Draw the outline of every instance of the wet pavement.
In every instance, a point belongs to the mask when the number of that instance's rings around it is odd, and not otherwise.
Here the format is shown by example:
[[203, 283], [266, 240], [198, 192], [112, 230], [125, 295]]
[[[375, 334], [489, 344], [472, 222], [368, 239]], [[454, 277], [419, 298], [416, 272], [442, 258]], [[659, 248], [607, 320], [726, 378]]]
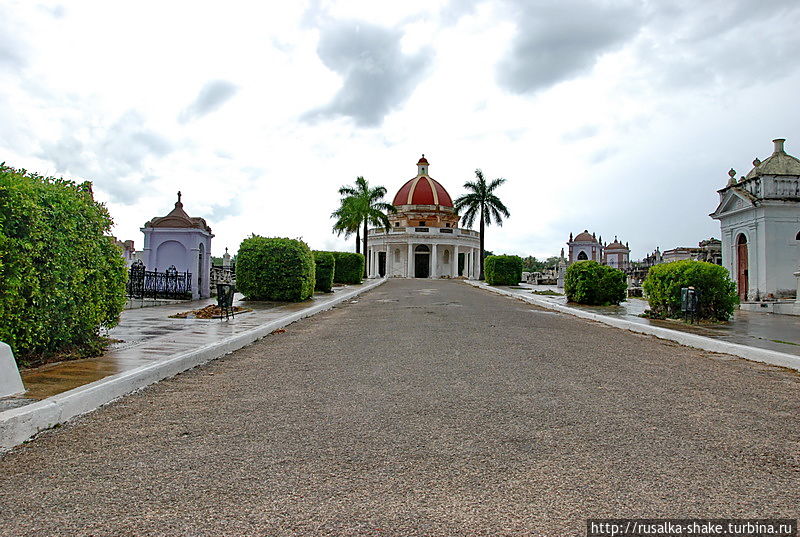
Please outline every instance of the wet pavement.
[[120, 324], [107, 332], [108, 337], [119, 341], [112, 344], [103, 356], [55, 363], [21, 371], [22, 380], [27, 390], [22, 396], [0, 398], [0, 411], [25, 405], [107, 377], [210, 344], [230, 336], [242, 333], [286, 315], [315, 305], [322, 301], [329, 301], [345, 290], [351, 290], [361, 286], [349, 285], [335, 288], [333, 294], [316, 293], [312, 299], [298, 303], [261, 302], [245, 301], [237, 294], [234, 304], [254, 311], [235, 315], [231, 320], [217, 319], [189, 319], [169, 318], [174, 314], [198, 309], [217, 302], [214, 298], [185, 302], [178, 304], [127, 310], [122, 312]]
[[[568, 304], [565, 296], [536, 295], [538, 298], [557, 304], [612, 317], [616, 317], [642, 324], [690, 333], [734, 343], [790, 354], [800, 355], [800, 316], [783, 315], [768, 313], [760, 313], [737, 310], [732, 320], [727, 323], [715, 323], [689, 324], [679, 321], [647, 319], [641, 316], [649, 306], [647, 300], [633, 297], [618, 306], [583, 306], [572, 303]], [[497, 287], [522, 296], [531, 296], [532, 291], [550, 291], [564, 293], [555, 286], [521, 284], [510, 287], [502, 286]]]

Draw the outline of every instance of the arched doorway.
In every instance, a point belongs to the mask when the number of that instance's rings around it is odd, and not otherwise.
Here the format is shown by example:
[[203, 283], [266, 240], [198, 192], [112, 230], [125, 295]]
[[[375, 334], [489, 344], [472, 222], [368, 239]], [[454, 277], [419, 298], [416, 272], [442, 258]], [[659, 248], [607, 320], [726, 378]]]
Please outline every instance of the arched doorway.
[[740, 299], [741, 300], [746, 302], [749, 285], [748, 278], [748, 250], [747, 239], [744, 234], [740, 234], [737, 238], [737, 267], [736, 271], [737, 277], [737, 288]]
[[588, 258], [587, 254], [583, 251], [580, 251], [577, 258], [578, 261], [584, 260], [588, 260]]
[[414, 250], [414, 258], [415, 262], [414, 273], [414, 278], [428, 278], [430, 274], [430, 248], [426, 245], [417, 245]]

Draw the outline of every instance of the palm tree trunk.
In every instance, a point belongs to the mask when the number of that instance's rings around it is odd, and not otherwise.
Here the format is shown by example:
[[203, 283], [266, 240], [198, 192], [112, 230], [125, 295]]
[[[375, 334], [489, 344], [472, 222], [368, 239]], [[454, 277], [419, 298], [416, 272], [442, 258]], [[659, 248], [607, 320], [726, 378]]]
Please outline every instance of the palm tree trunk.
[[368, 275], [367, 270], [368, 262], [369, 264], [367, 245], [368, 237], [368, 223], [365, 218], [363, 225], [363, 251], [365, 258], [364, 271], [364, 275], [365, 279]]
[[360, 247], [361, 243], [360, 234], [360, 228], [356, 230], [356, 253], [360, 253]]
[[481, 208], [480, 225], [480, 263], [479, 280], [484, 280], [484, 217], [483, 208]]

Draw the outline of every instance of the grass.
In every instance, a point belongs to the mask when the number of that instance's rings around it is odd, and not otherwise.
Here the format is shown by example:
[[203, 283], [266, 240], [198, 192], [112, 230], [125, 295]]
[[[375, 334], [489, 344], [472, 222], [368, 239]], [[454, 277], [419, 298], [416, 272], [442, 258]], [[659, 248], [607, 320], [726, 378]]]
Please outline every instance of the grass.
[[784, 344], [791, 345], [800, 346], [800, 344], [797, 343], [780, 340], [771, 340], [771, 341]]
[[532, 293], [537, 295], [552, 296], [563, 296], [563, 293], [559, 293], [551, 290], [533, 290]]

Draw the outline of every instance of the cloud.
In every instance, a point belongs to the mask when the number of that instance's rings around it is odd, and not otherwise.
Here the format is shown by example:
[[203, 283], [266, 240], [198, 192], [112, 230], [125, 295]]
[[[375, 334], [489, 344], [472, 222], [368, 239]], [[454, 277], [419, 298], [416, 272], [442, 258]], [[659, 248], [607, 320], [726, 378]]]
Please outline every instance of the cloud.
[[421, 80], [430, 60], [429, 50], [423, 50], [413, 55], [404, 55], [401, 50], [402, 32], [363, 23], [349, 22], [333, 22], [323, 28], [317, 50], [318, 55], [324, 64], [343, 78], [343, 85], [328, 105], [308, 112], [303, 118], [307, 120], [340, 116], [351, 117], [358, 126], [374, 127], [379, 126], [387, 114], [404, 103]]
[[590, 70], [600, 56], [630, 40], [638, 32], [643, 16], [640, 4], [632, 2], [611, 4], [579, 2], [575, 0], [559, 2], [521, 0], [516, 4], [511, 4], [514, 18], [517, 22], [517, 33], [511, 42], [511, 50], [499, 64], [497, 70], [498, 81], [501, 86], [514, 93], [533, 93], [578, 76]]
[[64, 133], [57, 141], [43, 143], [39, 157], [53, 162], [58, 173], [74, 175], [86, 180], [93, 181], [96, 187], [108, 193], [113, 201], [125, 204], [135, 203], [143, 192], [141, 185], [152, 181], [152, 174], [148, 173], [147, 164], [150, 160], [162, 158], [175, 149], [169, 141], [146, 127], [143, 117], [137, 111], [128, 111], [107, 127], [100, 127], [88, 131], [82, 130], [82, 124], [75, 121], [65, 121], [62, 126]]
[[230, 82], [222, 80], [214, 80], [206, 83], [201, 90], [193, 102], [179, 114], [179, 122], [184, 123], [195, 120], [212, 112], [218, 109], [226, 102], [232, 98], [238, 91], [238, 87]]
[[[699, 4], [685, 1], [669, 5], [654, 2], [648, 26], [636, 49], [637, 56], [643, 67], [644, 76], [660, 89], [717, 86], [723, 89], [740, 88], [786, 76], [797, 71], [796, 52], [800, 46], [800, 35], [796, 30], [800, 22], [800, 5], [794, 0], [765, 0], [757, 5], [743, 0], [737, 1], [710, 0]], [[758, 39], [750, 38], [756, 32]]]
[[22, 32], [19, 29], [19, 25], [9, 13], [4, 8], [0, 7], [0, 73], [4, 70], [8, 70], [16, 73], [21, 71], [26, 65], [26, 55], [28, 46]]

